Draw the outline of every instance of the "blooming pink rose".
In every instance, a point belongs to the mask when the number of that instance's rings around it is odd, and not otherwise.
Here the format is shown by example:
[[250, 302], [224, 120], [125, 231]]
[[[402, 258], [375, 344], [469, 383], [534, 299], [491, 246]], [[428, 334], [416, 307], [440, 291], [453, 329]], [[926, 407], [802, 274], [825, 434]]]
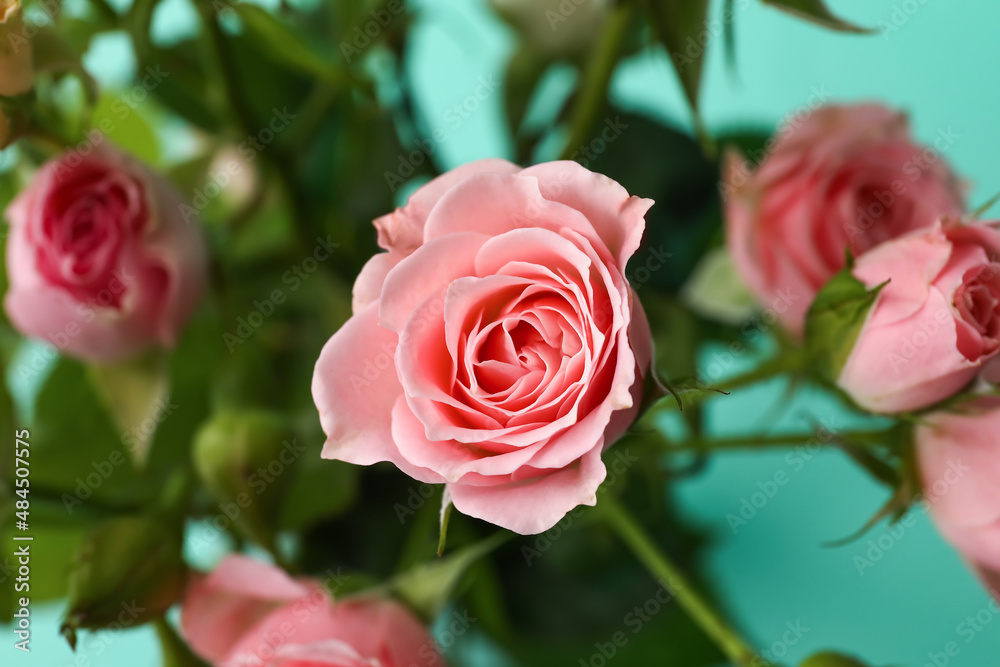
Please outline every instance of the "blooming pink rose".
[[389, 460], [418, 481], [446, 484], [456, 510], [524, 534], [546, 531], [575, 506], [596, 503], [596, 492], [606, 473], [600, 454], [635, 420], [651, 355], [651, 339], [646, 318], [622, 271], [639, 245], [650, 200], [632, 197], [617, 183], [571, 162], [554, 162], [523, 169], [502, 160], [485, 160], [452, 171], [420, 188], [403, 208], [375, 222], [384, 252], [370, 259], [355, 283], [354, 315], [327, 343], [316, 366], [312, 390], [328, 440], [322, 456], [363, 465]]
[[102, 362], [126, 357], [154, 343], [172, 347], [201, 296], [206, 278], [206, 250], [200, 228], [186, 224], [180, 214], [180, 197], [167, 182], [115, 148], [102, 146], [86, 156], [71, 153], [45, 165], [7, 210], [11, 231], [6, 252], [10, 287], [4, 303], [12, 323], [27, 335], [47, 340], [68, 354]]
[[1000, 437], [1000, 399], [979, 399], [962, 413], [934, 413], [917, 429], [915, 437], [925, 491], [934, 520], [941, 532], [975, 568], [996, 596], [1000, 600]]
[[215, 667], [445, 667], [445, 662], [425, 628], [400, 604], [387, 599], [367, 598], [335, 603], [320, 583], [312, 580], [294, 580], [278, 569], [244, 556], [229, 556], [209, 575], [195, 579], [186, 593], [181, 612], [181, 624], [185, 638], [196, 653]]
[[858, 257], [852, 274], [871, 289], [888, 281], [877, 296], [837, 382], [860, 405], [876, 412], [892, 413], [920, 409], [949, 397], [973, 380], [985, 362], [995, 356], [1000, 346], [1000, 232], [996, 223], [965, 225], [946, 222], [887, 242]]
[[735, 151], [727, 159], [724, 190], [728, 245], [737, 270], [763, 305], [775, 310], [786, 328], [797, 337], [802, 333], [805, 315], [815, 293], [843, 266], [847, 248], [856, 256], [884, 241], [931, 224], [943, 215], [958, 216], [965, 210], [960, 186], [937, 152], [912, 143], [905, 116], [875, 104], [849, 107], [826, 106], [784, 126], [754, 173]]

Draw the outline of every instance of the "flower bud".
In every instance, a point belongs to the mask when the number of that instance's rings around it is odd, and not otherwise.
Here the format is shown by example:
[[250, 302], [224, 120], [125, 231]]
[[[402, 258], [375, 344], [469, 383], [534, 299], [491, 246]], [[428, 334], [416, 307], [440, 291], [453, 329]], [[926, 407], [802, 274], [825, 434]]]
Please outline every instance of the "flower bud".
[[247, 537], [267, 547], [272, 546], [277, 521], [292, 477], [290, 470], [296, 462], [301, 451], [284, 419], [276, 414], [258, 411], [224, 411], [217, 414], [204, 425], [195, 437], [193, 455], [197, 473], [218, 504], [219, 514], [235, 525]]
[[68, 610], [61, 629], [71, 646], [75, 646], [77, 629], [131, 628], [162, 616], [182, 594], [186, 581], [186, 568], [182, 559], [182, 534], [179, 525], [168, 526], [161, 517], [131, 516], [114, 519], [101, 525], [84, 541], [70, 572]]
[[[31, 46], [24, 34], [21, 0], [0, 0], [0, 96], [13, 97], [27, 93], [32, 87], [33, 70]], [[16, 137], [19, 127], [23, 121], [23, 112], [7, 104], [0, 103], [0, 149], [5, 147]]]
[[811, 656], [801, 663], [800, 667], [867, 667], [867, 665], [854, 658], [839, 653], [831, 652], [823, 652]]

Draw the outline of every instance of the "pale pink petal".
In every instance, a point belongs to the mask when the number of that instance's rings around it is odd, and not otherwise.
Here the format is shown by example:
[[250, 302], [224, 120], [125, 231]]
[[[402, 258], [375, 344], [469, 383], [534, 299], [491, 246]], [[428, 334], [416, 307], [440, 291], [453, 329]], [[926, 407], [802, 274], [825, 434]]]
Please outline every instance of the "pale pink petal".
[[247, 630], [283, 604], [309, 596], [313, 589], [292, 579], [279, 569], [244, 556], [229, 555], [210, 575], [196, 577], [189, 586], [181, 609], [181, 624], [186, 640], [199, 655], [214, 662], [224, 658]]
[[525, 169], [521, 175], [537, 177], [542, 196], [549, 200], [564, 204], [582, 213], [589, 221], [616, 261], [618, 266], [623, 268], [639, 246], [645, 229], [645, 215], [653, 204], [652, 200], [631, 196], [620, 184], [604, 175], [589, 170], [574, 161], [556, 161], [539, 164]]
[[396, 371], [394, 358], [398, 341], [396, 333], [378, 325], [378, 305], [373, 303], [349, 320], [325, 345], [317, 362], [312, 385], [313, 396], [327, 440], [323, 450], [323, 457], [360, 465], [368, 465], [383, 461], [391, 462], [412, 477], [425, 482], [436, 483], [444, 480], [432, 472], [412, 466], [400, 456], [391, 434], [391, 417], [393, 405], [403, 392]]
[[601, 458], [601, 446], [596, 446], [575, 463], [558, 470], [548, 471], [523, 470], [525, 475], [532, 474], [538, 476], [514, 478], [505, 482], [494, 480], [476, 480], [490, 485], [479, 486], [464, 482], [448, 485], [454, 507], [463, 513], [524, 535], [541, 533], [551, 528], [576, 506], [596, 504], [596, 492], [606, 475], [606, 470]]

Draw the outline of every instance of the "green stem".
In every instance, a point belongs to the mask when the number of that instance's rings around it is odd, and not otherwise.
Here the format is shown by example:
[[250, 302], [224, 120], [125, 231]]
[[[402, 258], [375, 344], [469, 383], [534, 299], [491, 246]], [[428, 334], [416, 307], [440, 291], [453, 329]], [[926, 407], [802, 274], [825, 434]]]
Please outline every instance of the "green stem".
[[661, 581], [689, 615], [717, 645], [733, 664], [743, 667], [750, 667], [757, 654], [692, 585], [684, 574], [660, 549], [644, 530], [614, 498], [604, 495], [596, 507], [601, 511], [608, 525], [617, 533], [652, 575]]
[[605, 24], [604, 31], [595, 45], [595, 49], [584, 70], [578, 98], [570, 124], [570, 130], [568, 140], [562, 154], [562, 159], [570, 159], [583, 144], [587, 143], [599, 116], [605, 107], [607, 90], [634, 15], [634, 2], [622, 2], [611, 14]]
[[749, 372], [724, 380], [712, 387], [715, 389], [728, 392], [754, 384], [772, 379], [801, 369], [805, 358], [805, 352], [800, 349], [782, 350], [780, 355], [764, 362]]

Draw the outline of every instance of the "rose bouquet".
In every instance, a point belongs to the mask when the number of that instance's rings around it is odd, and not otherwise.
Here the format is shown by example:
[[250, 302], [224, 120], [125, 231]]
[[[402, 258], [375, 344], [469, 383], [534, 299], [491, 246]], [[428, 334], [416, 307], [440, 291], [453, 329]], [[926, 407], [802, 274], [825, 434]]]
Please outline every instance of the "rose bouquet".
[[[243, 2], [193, 2], [192, 25], [171, 34], [166, 4], [0, 0], [0, 146], [0, 201], [5, 209], [0, 409], [6, 434], [1, 486], [4, 542], [15, 545], [16, 577], [3, 576], [0, 610], [26, 660], [58, 631], [82, 659], [101, 662], [115, 632], [151, 624], [170, 667], [408, 667], [453, 664], [628, 664], [863, 667], [850, 646], [792, 657], [756, 642], [722, 611], [727, 595], [706, 576], [706, 532], [675, 503], [676, 487], [719, 452], [809, 446], [841, 453], [889, 491], [859, 535], [885, 519], [893, 527], [924, 508], [994, 598], [1000, 585], [1000, 401], [1000, 224], [970, 209], [968, 184], [932, 146], [915, 139], [907, 115], [882, 103], [813, 103], [772, 131], [708, 129], [697, 109], [705, 48], [715, 22], [731, 25], [748, 2], [728, 2], [716, 18], [704, 2], [493, 2], [490, 10], [514, 37], [501, 84], [486, 76], [443, 119], [455, 131], [481, 106], [502, 110], [509, 152], [454, 165], [442, 148], [448, 132], [421, 117], [411, 79], [414, 8], [401, 2], [284, 3], [274, 10]], [[739, 438], [719, 437], [715, 409], [774, 380], [822, 394], [853, 426], [780, 434], [741, 423]], [[643, 52], [670, 59], [694, 118], [689, 132], [617, 107], [610, 90], [616, 65]], [[125, 89], [93, 65], [95, 42], [124, 35], [132, 65]], [[866, 32], [815, 2], [764, 3], [839, 32]], [[574, 88], [558, 105], [539, 102], [568, 67]], [[58, 600], [61, 623], [42, 629], [32, 605]]]

